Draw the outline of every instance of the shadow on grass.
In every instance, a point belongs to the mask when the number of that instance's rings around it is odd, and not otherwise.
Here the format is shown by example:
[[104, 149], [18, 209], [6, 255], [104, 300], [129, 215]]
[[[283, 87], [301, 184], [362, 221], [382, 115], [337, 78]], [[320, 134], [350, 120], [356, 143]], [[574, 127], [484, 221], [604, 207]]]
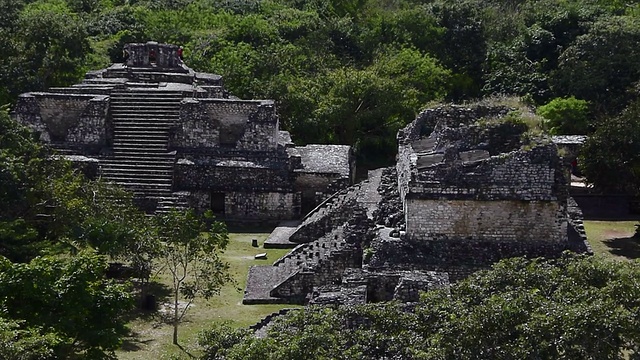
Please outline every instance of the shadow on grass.
[[640, 239], [635, 237], [628, 237], [624, 238], [614, 238], [601, 241], [609, 248], [609, 252], [615, 255], [625, 257], [629, 259], [635, 259], [640, 258]]
[[[145, 291], [141, 293], [140, 287], [136, 285], [134, 295], [136, 299], [136, 307], [124, 317], [126, 322], [131, 322], [135, 320], [145, 321], [144, 322], [160, 324], [165, 323], [166, 319], [162, 312], [158, 311], [158, 305], [168, 301], [171, 294], [171, 289], [167, 286], [156, 281], [150, 281], [146, 286]], [[143, 346], [148, 344], [154, 341], [154, 339], [141, 339], [141, 334], [131, 331], [124, 340], [120, 348], [122, 351], [133, 352], [143, 350]]]
[[177, 343], [177, 347], [184, 353], [190, 357], [188, 358], [196, 358], [196, 357], [185, 349], [182, 345], [178, 344]]
[[140, 340], [139, 337], [140, 335], [137, 333], [131, 333], [128, 338], [124, 339], [120, 347], [120, 350], [128, 352], [133, 352], [138, 351], [143, 349], [142, 345], [146, 345], [154, 341], [154, 339]]

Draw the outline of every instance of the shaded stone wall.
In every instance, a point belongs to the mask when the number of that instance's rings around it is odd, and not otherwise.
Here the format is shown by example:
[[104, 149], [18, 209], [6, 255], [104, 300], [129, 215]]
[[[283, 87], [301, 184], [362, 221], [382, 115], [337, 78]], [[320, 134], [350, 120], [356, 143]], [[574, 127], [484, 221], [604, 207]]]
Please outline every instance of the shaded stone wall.
[[70, 148], [77, 149], [86, 154], [97, 153], [103, 147], [107, 145], [108, 139], [108, 130], [111, 126], [107, 116], [109, 101], [107, 96], [95, 95], [39, 93], [31, 93], [21, 95], [12, 113], [16, 120], [28, 126], [38, 133], [42, 141], [54, 144], [65, 144]]
[[158, 67], [165, 68], [173, 68], [178, 67], [181, 61], [178, 55], [178, 46], [170, 44], [159, 44], [156, 42], [149, 42], [145, 43], [131, 43], [125, 45], [124, 50], [128, 52], [129, 56], [126, 62], [126, 66], [141, 67], [149, 67], [152, 63]]
[[417, 270], [424, 270], [448, 273], [452, 282], [460, 280], [479, 270], [487, 269], [493, 264], [503, 259], [520, 256], [553, 258], [561, 255], [568, 247], [567, 243], [562, 243], [552, 239], [537, 241], [514, 241], [510, 242], [476, 239], [446, 238], [441, 237], [428, 241], [405, 239], [375, 239], [373, 246], [375, 251], [367, 266], [370, 271], [376, 271], [390, 269]]
[[[284, 192], [260, 192], [256, 191], [236, 192], [218, 192], [197, 190], [188, 193], [188, 201], [189, 205], [198, 211], [217, 210], [216, 215], [221, 218], [232, 221], [238, 219], [245, 221], [270, 221], [283, 220], [300, 217], [300, 197], [298, 193]], [[221, 209], [212, 209], [212, 194], [223, 194], [224, 203], [223, 206], [223, 213], [219, 211]]]
[[271, 290], [270, 295], [276, 297], [294, 298], [302, 300], [316, 287], [333, 283], [339, 283], [342, 279], [344, 271], [348, 268], [353, 268], [361, 266], [361, 258], [357, 256], [360, 252], [354, 247], [347, 247], [338, 251], [333, 251], [327, 259], [322, 260], [311, 270], [303, 270], [299, 271], [279, 284]]
[[250, 151], [273, 151], [277, 150], [278, 118], [272, 101], [235, 100], [221, 99], [204, 99], [194, 100], [184, 100], [181, 105], [180, 123], [172, 132], [169, 145], [173, 148], [188, 148], [192, 147], [209, 148], [224, 147]]
[[215, 161], [203, 163], [196, 163], [184, 160], [178, 162], [174, 168], [174, 187], [177, 191], [186, 190], [205, 189], [213, 191], [236, 191], [240, 190], [251, 191], [293, 191], [289, 178], [289, 173], [286, 168], [268, 167], [259, 167], [252, 163], [235, 162], [235, 167], [233, 161]]
[[279, 220], [295, 218], [300, 216], [300, 198], [299, 194], [293, 193], [269, 192], [227, 192], [225, 195], [225, 218], [238, 218], [252, 220]]
[[432, 240], [440, 237], [509, 242], [528, 241], [554, 241], [558, 242], [566, 240], [566, 216], [563, 208], [558, 202], [550, 201], [488, 201], [466, 200], [430, 200], [408, 199], [406, 203], [406, 222], [407, 236], [416, 240]]

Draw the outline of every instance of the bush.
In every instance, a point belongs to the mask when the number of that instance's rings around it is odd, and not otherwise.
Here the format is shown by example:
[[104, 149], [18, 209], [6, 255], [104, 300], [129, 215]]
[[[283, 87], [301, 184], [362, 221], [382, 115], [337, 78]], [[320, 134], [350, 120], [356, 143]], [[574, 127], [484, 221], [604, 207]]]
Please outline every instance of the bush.
[[545, 118], [545, 126], [551, 134], [558, 135], [582, 135], [588, 133], [589, 123], [589, 105], [587, 101], [578, 99], [572, 96], [568, 98], [556, 98], [545, 105], [538, 108], [537, 114]]

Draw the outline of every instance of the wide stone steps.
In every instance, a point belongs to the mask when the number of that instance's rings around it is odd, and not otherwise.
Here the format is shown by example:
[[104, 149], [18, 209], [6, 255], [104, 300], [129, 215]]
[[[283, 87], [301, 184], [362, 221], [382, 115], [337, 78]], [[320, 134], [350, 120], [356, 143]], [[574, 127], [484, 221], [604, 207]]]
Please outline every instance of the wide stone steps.
[[113, 122], [114, 131], [113, 146], [113, 156], [109, 161], [105, 162], [102, 168], [102, 176], [107, 180], [123, 186], [134, 192], [134, 197], [156, 201], [156, 211], [173, 208], [178, 199], [172, 195], [173, 167], [176, 155], [168, 150], [169, 138], [169, 128], [179, 121], [180, 105], [182, 98], [182, 93], [159, 90], [148, 88], [139, 88], [126, 91], [118, 91], [111, 94], [111, 103], [110, 110]]

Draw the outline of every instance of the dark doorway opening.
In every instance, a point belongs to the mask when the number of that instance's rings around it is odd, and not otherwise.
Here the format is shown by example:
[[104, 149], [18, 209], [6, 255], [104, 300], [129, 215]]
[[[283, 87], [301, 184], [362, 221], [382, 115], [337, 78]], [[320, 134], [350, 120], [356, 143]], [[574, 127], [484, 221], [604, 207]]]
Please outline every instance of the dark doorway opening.
[[212, 212], [216, 215], [224, 215], [225, 213], [225, 193], [219, 192], [212, 192], [211, 195], [211, 208]]

